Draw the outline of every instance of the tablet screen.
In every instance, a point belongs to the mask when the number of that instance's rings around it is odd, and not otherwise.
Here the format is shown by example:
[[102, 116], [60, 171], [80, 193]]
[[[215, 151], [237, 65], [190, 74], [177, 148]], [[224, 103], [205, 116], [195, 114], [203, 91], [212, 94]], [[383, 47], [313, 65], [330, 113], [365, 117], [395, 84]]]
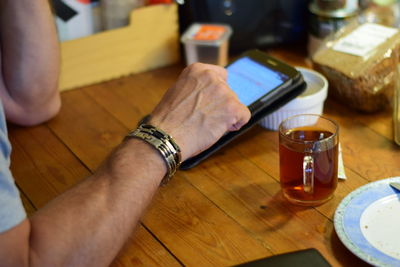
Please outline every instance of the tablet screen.
[[237, 94], [239, 99], [244, 105], [249, 106], [263, 96], [289, 79], [287, 75], [279, 72], [257, 62], [248, 57], [243, 57], [234, 62], [227, 67], [228, 75], [227, 82], [233, 91]]

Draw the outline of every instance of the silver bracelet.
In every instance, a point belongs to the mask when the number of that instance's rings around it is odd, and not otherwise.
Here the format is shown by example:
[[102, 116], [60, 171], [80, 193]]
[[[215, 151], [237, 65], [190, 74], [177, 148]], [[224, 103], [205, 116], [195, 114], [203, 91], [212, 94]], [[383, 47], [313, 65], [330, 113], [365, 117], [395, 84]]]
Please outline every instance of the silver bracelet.
[[175, 173], [181, 163], [181, 151], [179, 147], [175, 142], [172, 137], [160, 129], [154, 126], [147, 124], [141, 124], [137, 129], [130, 132], [125, 138], [130, 138], [132, 137], [141, 139], [145, 141], [150, 144], [157, 149], [165, 160], [168, 172], [161, 182], [161, 186], [167, 184]]

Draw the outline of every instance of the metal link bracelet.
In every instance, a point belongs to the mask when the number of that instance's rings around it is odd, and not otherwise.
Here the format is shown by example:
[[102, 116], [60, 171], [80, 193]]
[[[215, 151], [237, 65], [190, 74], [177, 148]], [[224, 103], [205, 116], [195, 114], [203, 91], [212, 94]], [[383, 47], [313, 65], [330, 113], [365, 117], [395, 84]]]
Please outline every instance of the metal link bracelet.
[[181, 163], [181, 151], [179, 147], [175, 142], [172, 137], [160, 129], [154, 126], [147, 124], [141, 124], [138, 128], [130, 132], [125, 138], [138, 138], [143, 140], [150, 144], [157, 149], [165, 160], [168, 171], [166, 175], [162, 180], [160, 185], [164, 185], [169, 182]]

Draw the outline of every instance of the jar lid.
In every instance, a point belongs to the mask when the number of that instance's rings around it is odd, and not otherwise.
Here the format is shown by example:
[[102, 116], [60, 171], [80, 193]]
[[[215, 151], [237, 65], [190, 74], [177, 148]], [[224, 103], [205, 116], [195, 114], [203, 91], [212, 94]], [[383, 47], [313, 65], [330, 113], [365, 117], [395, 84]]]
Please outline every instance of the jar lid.
[[181, 43], [196, 43], [208, 45], [219, 45], [224, 42], [230, 37], [232, 33], [232, 29], [229, 25], [223, 24], [206, 24], [194, 23], [184, 33], [181, 38]]
[[323, 17], [332, 18], [346, 18], [354, 16], [359, 12], [359, 10], [357, 6], [349, 6], [342, 8], [331, 10], [324, 10], [320, 8], [319, 7], [315, 2], [312, 2], [309, 6], [309, 11], [313, 14]]

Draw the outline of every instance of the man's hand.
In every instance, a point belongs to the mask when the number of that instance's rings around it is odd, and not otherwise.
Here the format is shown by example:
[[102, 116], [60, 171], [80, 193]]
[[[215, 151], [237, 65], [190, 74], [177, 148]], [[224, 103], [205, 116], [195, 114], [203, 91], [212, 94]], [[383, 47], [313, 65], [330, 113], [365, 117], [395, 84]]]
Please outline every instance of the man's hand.
[[226, 82], [227, 74], [226, 70], [219, 66], [196, 63], [186, 68], [182, 73], [174, 86], [168, 90], [161, 101], [156, 107], [152, 113], [151, 118], [149, 123], [162, 129], [172, 136], [180, 147], [182, 151], [182, 161], [197, 154], [206, 149], [216, 142], [224, 133], [240, 129], [249, 120], [251, 115], [249, 109], [244, 105], [240, 103], [236, 95], [229, 87]]

